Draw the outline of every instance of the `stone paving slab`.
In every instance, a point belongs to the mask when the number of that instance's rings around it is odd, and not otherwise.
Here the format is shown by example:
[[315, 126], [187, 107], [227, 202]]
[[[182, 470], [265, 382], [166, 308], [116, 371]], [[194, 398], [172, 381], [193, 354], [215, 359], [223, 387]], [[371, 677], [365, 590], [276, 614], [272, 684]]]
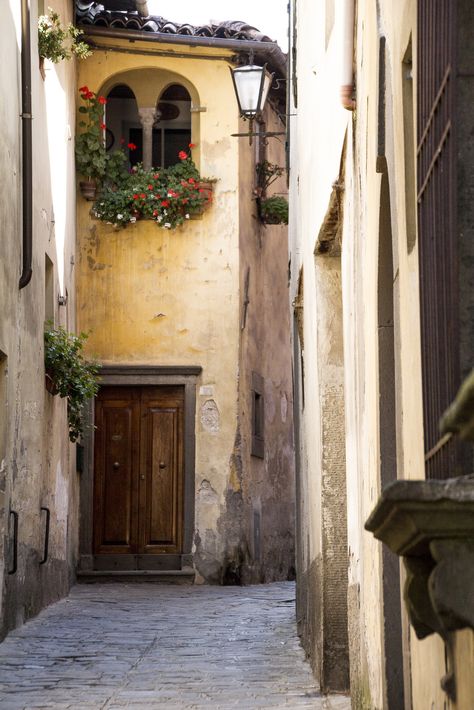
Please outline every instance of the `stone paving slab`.
[[85, 710], [92, 708], [105, 710], [142, 709], [244, 710], [275, 708], [311, 708], [315, 710], [350, 710], [350, 700], [342, 696], [321, 697], [296, 634], [294, 603], [295, 590], [293, 582], [245, 587], [169, 586], [145, 583], [139, 584], [120, 584], [76, 585], [68, 598], [52, 605], [38, 616], [10, 634], [0, 646], [0, 709], [5, 710]]

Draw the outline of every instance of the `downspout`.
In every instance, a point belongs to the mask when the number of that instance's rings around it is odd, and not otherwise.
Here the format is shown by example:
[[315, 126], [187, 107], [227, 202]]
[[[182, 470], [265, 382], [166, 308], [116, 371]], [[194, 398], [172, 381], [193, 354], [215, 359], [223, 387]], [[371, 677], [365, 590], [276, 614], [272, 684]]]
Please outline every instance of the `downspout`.
[[356, 101], [352, 97], [354, 89], [353, 63], [354, 43], [354, 30], [355, 0], [339, 0], [340, 22], [340, 29], [342, 42], [341, 51], [341, 78], [340, 95], [342, 106], [349, 111], [354, 111], [356, 107]]
[[22, 123], [22, 272], [19, 283], [19, 290], [29, 284], [32, 274], [32, 123], [31, 58], [30, 15], [29, 0], [22, 0], [21, 5], [21, 73], [22, 95], [21, 115]]

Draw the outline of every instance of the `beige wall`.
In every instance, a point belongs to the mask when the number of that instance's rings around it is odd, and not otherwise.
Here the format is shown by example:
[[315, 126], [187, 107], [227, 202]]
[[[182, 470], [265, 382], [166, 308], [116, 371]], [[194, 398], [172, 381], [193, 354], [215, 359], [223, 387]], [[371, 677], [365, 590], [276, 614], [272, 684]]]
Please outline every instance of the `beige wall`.
[[[300, 412], [299, 488], [298, 501], [299, 527], [299, 578], [298, 599], [304, 644], [313, 659], [317, 675], [324, 680], [324, 651], [321, 644], [328, 622], [324, 619], [325, 578], [320, 561], [325, 539], [324, 519], [329, 504], [323, 487], [326, 479], [326, 386], [335, 380], [341, 383], [341, 374], [328, 355], [334, 346], [344, 349], [344, 380], [348, 554], [348, 617], [352, 699], [354, 708], [382, 708], [387, 706], [387, 683], [385, 669], [384, 595], [382, 546], [363, 527], [381, 492], [383, 442], [396, 440], [396, 477], [424, 478], [418, 279], [418, 253], [413, 216], [416, 212], [415, 181], [415, 116], [416, 74], [416, 1], [375, 3], [365, 0], [356, 2], [355, 65], [357, 108], [353, 114], [343, 110], [339, 105], [340, 63], [339, 18], [333, 24], [333, 11], [345, 3], [297, 1], [297, 61], [298, 103], [292, 123], [291, 145], [292, 149], [290, 246], [292, 269], [292, 299], [297, 295], [300, 272], [304, 272], [304, 404]], [[446, 671], [443, 642], [433, 636], [421, 642], [410, 632], [405, 613], [402, 609], [405, 686], [405, 708], [446, 707], [447, 697], [440, 687], [440, 680]], [[314, 255], [315, 244], [330, 202], [331, 187], [338, 176], [344, 137], [346, 142], [341, 269], [341, 287], [329, 276], [328, 258]], [[387, 386], [388, 371], [379, 373], [379, 358], [385, 357], [380, 346], [378, 302], [393, 297], [393, 351], [396, 376], [388, 384], [393, 390], [395, 414], [394, 426], [379, 416], [380, 391]], [[385, 154], [378, 156], [379, 116], [379, 36], [386, 37], [385, 132]], [[393, 254], [393, 279], [379, 279], [379, 252], [391, 243]], [[455, 664], [462, 679], [461, 647], [469, 658], [470, 635], [456, 637]], [[342, 290], [343, 337], [341, 342], [337, 298]], [[413, 68], [405, 62], [412, 37]], [[463, 677], [461, 695], [466, 703], [468, 683]], [[334, 472], [338, 466], [332, 461], [329, 469]]]
[[[304, 382], [299, 388], [300, 411], [299, 438], [301, 445], [298, 454], [299, 559], [298, 614], [305, 647], [322, 687], [343, 690], [347, 685], [347, 669], [342, 659], [347, 643], [345, 600], [344, 590], [347, 586], [346, 555], [344, 542], [345, 505], [344, 494], [344, 402], [343, 391], [340, 256], [315, 256], [318, 236], [328, 208], [333, 185], [339, 178], [344, 139], [348, 128], [349, 116], [338, 104], [336, 80], [337, 47], [334, 36], [326, 32], [324, 19], [331, 9], [326, 2], [308, 2], [304, 0], [297, 3], [297, 107], [289, 110], [297, 115], [291, 118], [290, 248], [291, 252], [291, 302], [297, 297], [300, 274], [303, 273], [303, 324], [302, 365], [304, 369]], [[328, 650], [336, 637], [340, 647]], [[296, 355], [294, 366], [297, 371], [301, 366]], [[341, 600], [334, 600], [342, 591]]]
[[[33, 125], [33, 273], [30, 284], [19, 292], [18, 285], [21, 268], [21, 162], [20, 3], [7, 2], [4, 12], [4, 35], [0, 49], [0, 63], [9, 70], [2, 72], [0, 81], [1, 105], [2, 141], [0, 145], [0, 180], [8, 197], [0, 206], [1, 241], [0, 276], [0, 377], [1, 416], [0, 467], [0, 634], [19, 624], [46, 604], [67, 592], [75, 564], [77, 541], [77, 479], [74, 450], [68, 441], [65, 402], [47, 394], [44, 386], [43, 327], [46, 312], [71, 330], [74, 326], [74, 170], [75, 62], [46, 66], [46, 80], [40, 76], [36, 42], [37, 2], [31, 2]], [[10, 508], [19, 513], [18, 572], [10, 576], [12, 535], [7, 526]], [[40, 506], [48, 506], [51, 511], [50, 559], [44, 566], [38, 566], [43, 553], [45, 522]], [[65, 21], [71, 20], [70, 4], [64, 0], [50, 3]], [[45, 255], [53, 264], [52, 285], [47, 299], [45, 295]], [[67, 307], [58, 308], [57, 295], [69, 295]]]

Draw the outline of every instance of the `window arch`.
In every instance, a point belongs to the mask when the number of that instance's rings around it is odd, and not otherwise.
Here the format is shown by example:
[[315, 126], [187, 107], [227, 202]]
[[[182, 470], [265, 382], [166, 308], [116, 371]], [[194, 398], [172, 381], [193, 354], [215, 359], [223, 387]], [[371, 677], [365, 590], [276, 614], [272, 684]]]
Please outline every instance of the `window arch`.
[[[200, 103], [192, 88], [188, 86], [186, 80], [181, 81], [181, 77], [171, 72], [156, 70], [137, 70], [125, 72], [109, 81], [102, 91], [107, 98], [106, 117], [107, 128], [106, 143], [109, 151], [122, 147], [128, 152], [129, 167], [142, 162], [145, 168], [157, 167], [168, 167], [177, 163], [181, 151], [189, 152], [189, 145], [193, 135], [198, 143], [199, 125], [199, 115], [191, 113], [192, 102]], [[199, 161], [199, 150], [194, 156]], [[127, 148], [131, 144], [133, 148]]]
[[[143, 156], [141, 140], [140, 145], [136, 144], [131, 134], [135, 130], [140, 128], [140, 119], [138, 111], [138, 107], [135, 95], [131, 88], [125, 82], [114, 86], [107, 94], [106, 117], [106, 147], [108, 151], [123, 148], [128, 155], [130, 166], [142, 161]], [[134, 144], [138, 147], [132, 150], [128, 148], [128, 144]]]
[[168, 167], [178, 162], [178, 155], [180, 151], [188, 151], [191, 140], [191, 98], [186, 88], [179, 84], [172, 84], [163, 91], [156, 104], [156, 120], [153, 131], [153, 165], [157, 167]]

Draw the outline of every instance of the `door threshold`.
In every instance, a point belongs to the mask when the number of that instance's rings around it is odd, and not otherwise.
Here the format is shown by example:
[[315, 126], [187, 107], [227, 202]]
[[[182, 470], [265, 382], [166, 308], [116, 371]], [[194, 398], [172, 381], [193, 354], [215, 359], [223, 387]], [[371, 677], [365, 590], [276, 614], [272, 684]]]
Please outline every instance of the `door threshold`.
[[180, 570], [79, 570], [77, 573], [77, 583], [117, 583], [132, 582], [136, 583], [145, 582], [149, 582], [167, 584], [186, 584], [193, 585], [195, 577], [195, 570], [191, 567], [185, 567]]

